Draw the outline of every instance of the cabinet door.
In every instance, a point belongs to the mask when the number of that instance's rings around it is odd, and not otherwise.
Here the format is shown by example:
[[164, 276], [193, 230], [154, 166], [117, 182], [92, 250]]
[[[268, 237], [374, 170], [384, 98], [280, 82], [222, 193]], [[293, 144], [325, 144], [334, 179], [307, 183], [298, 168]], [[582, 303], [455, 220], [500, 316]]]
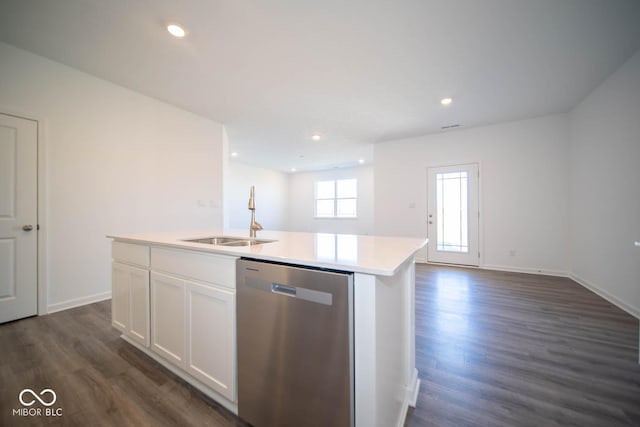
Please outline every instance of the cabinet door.
[[235, 313], [235, 291], [212, 287], [186, 281], [187, 293], [187, 371], [196, 378], [230, 400], [235, 402], [236, 396]]
[[185, 369], [185, 350], [186, 346], [185, 339], [186, 334], [185, 327], [185, 283], [182, 279], [151, 272], [151, 348], [158, 354], [181, 368]]
[[132, 267], [129, 276], [130, 318], [130, 322], [128, 330], [128, 336], [148, 348], [150, 344], [149, 328], [150, 324], [149, 320], [150, 316], [149, 287], [149, 271]]
[[129, 279], [130, 267], [116, 262], [112, 263], [112, 326], [124, 333], [128, 331], [130, 323], [129, 315], [130, 317]]
[[145, 346], [149, 346], [149, 271], [116, 262], [112, 266], [112, 325], [116, 328], [135, 341]]

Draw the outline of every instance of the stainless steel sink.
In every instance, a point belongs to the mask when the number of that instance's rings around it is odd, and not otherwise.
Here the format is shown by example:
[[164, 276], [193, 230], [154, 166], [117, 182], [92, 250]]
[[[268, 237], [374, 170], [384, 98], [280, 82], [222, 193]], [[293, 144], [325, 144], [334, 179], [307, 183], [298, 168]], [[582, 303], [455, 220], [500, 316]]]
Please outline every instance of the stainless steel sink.
[[213, 236], [215, 237], [210, 237], [194, 239], [187, 239], [183, 241], [189, 242], [207, 244], [218, 245], [222, 245], [226, 243], [233, 242], [240, 240], [243, 238], [223, 236]]
[[244, 239], [246, 240], [242, 240], [230, 242], [223, 244], [225, 246], [248, 246], [257, 245], [265, 243], [269, 243], [269, 241], [260, 240], [252, 239], [254, 240]]
[[194, 239], [186, 239], [182, 241], [188, 242], [206, 244], [225, 246], [250, 246], [257, 245], [274, 242], [275, 240], [258, 239], [252, 238], [246, 238], [227, 236], [212, 236], [214, 237], [209, 237]]

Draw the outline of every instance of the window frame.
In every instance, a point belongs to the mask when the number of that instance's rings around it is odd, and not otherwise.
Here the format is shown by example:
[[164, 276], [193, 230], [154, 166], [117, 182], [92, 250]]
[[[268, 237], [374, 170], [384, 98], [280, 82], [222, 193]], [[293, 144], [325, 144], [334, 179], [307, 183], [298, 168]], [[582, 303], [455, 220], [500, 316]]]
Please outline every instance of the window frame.
[[[344, 178], [340, 179], [319, 179], [314, 181], [314, 219], [358, 219], [358, 210], [357, 206], [358, 198], [358, 192], [357, 188], [358, 180], [357, 178]], [[355, 181], [355, 197], [338, 197], [338, 181]], [[355, 203], [355, 215], [344, 216], [338, 215], [338, 202], [341, 200], [353, 200]], [[318, 198], [318, 183], [328, 183], [333, 182], [333, 198]], [[318, 201], [324, 201], [329, 200], [333, 202], [333, 212], [332, 216], [318, 215]]]

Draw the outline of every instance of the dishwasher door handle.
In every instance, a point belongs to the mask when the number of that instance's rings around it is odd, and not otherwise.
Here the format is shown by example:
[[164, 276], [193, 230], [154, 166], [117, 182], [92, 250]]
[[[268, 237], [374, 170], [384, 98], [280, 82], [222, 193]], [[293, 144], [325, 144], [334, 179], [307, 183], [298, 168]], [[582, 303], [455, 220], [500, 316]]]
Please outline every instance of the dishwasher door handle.
[[278, 295], [293, 297], [297, 299], [330, 306], [333, 305], [333, 297], [332, 293], [309, 289], [302, 286], [294, 286], [286, 285], [263, 279], [254, 277], [246, 277], [244, 283], [248, 287], [258, 291], [267, 292]]
[[272, 283], [271, 286], [271, 292], [280, 294], [293, 297], [296, 297], [297, 293], [297, 288], [276, 283]]

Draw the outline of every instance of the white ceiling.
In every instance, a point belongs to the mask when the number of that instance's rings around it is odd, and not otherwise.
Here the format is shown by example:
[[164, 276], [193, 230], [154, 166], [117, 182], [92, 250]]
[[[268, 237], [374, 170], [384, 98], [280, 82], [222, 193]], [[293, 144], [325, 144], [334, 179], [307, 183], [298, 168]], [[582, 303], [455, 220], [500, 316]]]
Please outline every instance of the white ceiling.
[[[0, 0], [0, 40], [60, 62], [166, 102], [226, 124], [231, 150], [239, 152], [238, 160], [286, 171], [295, 166], [299, 170], [355, 165], [360, 157], [372, 162], [372, 143], [442, 131], [440, 127], [459, 123], [462, 128], [568, 111], [640, 47], [640, 1], [632, 0], [184, 0]], [[164, 29], [168, 20], [182, 23], [190, 34], [184, 39], [174, 39]], [[438, 104], [442, 96], [453, 96], [454, 103], [446, 108]], [[318, 143], [310, 140], [316, 131], [324, 137]]]

